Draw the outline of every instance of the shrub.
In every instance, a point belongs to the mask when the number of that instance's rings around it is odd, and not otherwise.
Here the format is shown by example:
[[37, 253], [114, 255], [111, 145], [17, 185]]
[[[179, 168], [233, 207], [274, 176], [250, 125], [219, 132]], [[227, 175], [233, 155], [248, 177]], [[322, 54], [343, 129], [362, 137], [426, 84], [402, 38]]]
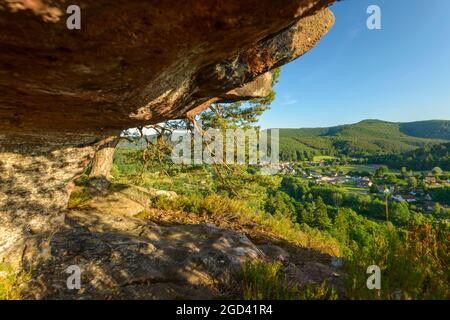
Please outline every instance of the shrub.
[[[359, 299], [450, 299], [450, 273], [449, 269], [450, 259], [450, 237], [447, 224], [441, 223], [432, 225], [428, 223], [420, 224], [412, 223], [406, 232], [396, 230], [392, 225], [388, 225], [386, 234], [379, 233], [374, 236], [374, 240], [367, 246], [358, 248], [346, 264], [347, 282], [347, 293], [350, 298]], [[366, 268], [371, 265], [378, 265], [381, 270], [381, 290], [367, 290], [366, 285]]]
[[295, 220], [296, 213], [295, 200], [286, 193], [282, 191], [277, 191], [267, 199], [265, 206], [265, 210], [273, 215], [277, 215], [277, 214], [285, 216]]
[[0, 263], [0, 300], [18, 300], [22, 298], [22, 292], [23, 290], [22, 285], [30, 280], [31, 280], [31, 272], [14, 272], [12, 268], [4, 264]]
[[319, 230], [310, 228], [306, 226], [302, 227], [298, 224], [294, 223], [291, 218], [280, 214], [272, 215], [249, 207], [245, 201], [215, 194], [204, 197], [198, 195], [182, 196], [172, 199], [161, 197], [155, 200], [154, 207], [164, 210], [173, 210], [216, 218], [232, 214], [238, 218], [241, 223], [243, 223], [251, 221], [261, 226], [261, 230], [272, 234], [298, 245], [315, 249], [327, 254], [336, 255], [340, 255], [339, 244], [335, 239]]
[[327, 287], [325, 283], [318, 285], [311, 285], [302, 287], [296, 284], [290, 285], [282, 272], [282, 264], [278, 262], [270, 262], [258, 261], [244, 264], [242, 270], [242, 286], [243, 298], [246, 300], [311, 300], [336, 299], [337, 295], [334, 289]]
[[74, 181], [75, 185], [79, 187], [83, 187], [88, 186], [89, 182], [89, 177], [88, 175], [83, 173], [83, 174]]
[[91, 200], [91, 197], [86, 193], [87, 192], [83, 189], [79, 190], [76, 190], [71, 193], [68, 203], [68, 208], [70, 209], [74, 208], [81, 207]]

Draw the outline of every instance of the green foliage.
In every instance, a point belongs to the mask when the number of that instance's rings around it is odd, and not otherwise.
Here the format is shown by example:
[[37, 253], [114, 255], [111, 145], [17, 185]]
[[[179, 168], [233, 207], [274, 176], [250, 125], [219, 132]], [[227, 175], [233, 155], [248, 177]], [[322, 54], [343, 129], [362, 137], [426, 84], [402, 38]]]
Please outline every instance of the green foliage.
[[[355, 157], [360, 157], [389, 154], [397, 154], [403, 152], [410, 151], [422, 146], [443, 143], [450, 140], [450, 131], [448, 128], [448, 121], [436, 121], [413, 123], [416, 128], [415, 130], [407, 129], [407, 124], [392, 123], [376, 120], [366, 120], [355, 124], [324, 128], [280, 129], [280, 156], [283, 161], [312, 160], [315, 155], [343, 155]], [[431, 135], [426, 134], [427, 130], [418, 130], [422, 125], [435, 133]], [[445, 127], [446, 129], [436, 129]]]
[[404, 133], [412, 136], [424, 138], [439, 139], [443, 139], [450, 140], [450, 120], [430, 120], [428, 121], [421, 121], [405, 123], [400, 123], [400, 130]]
[[410, 177], [408, 177], [407, 184], [408, 182], [408, 187], [412, 189], [417, 187], [418, 184], [417, 179], [416, 177], [412, 176]]
[[385, 155], [370, 156], [369, 161], [375, 163], [385, 164], [393, 168], [408, 168], [419, 171], [420, 170], [431, 170], [436, 167], [436, 175], [442, 174], [442, 168], [445, 170], [450, 170], [450, 151], [449, 153], [450, 143], [446, 143], [444, 144], [436, 144], [431, 146], [427, 145], [412, 151], [401, 153], [402, 152], [397, 152]]
[[[416, 224], [412, 223], [406, 232], [395, 229], [392, 225], [388, 226], [384, 232], [374, 234], [373, 240], [366, 245], [358, 247], [346, 263], [347, 283], [347, 293], [351, 299], [450, 299], [450, 274], [449, 269], [450, 257], [448, 253], [450, 249], [450, 243], [449, 226], [444, 224]], [[371, 265], [378, 265], [381, 269], [381, 290], [369, 290], [364, 286], [367, 278], [366, 268]]]
[[242, 281], [243, 299], [248, 300], [281, 299], [287, 300], [295, 298], [296, 291], [287, 289], [284, 281], [280, 277], [280, 270], [282, 265], [279, 263], [256, 262], [256, 263], [245, 263], [242, 270]]
[[168, 210], [168, 209], [175, 210], [179, 210], [188, 213], [194, 213], [200, 215], [212, 216], [219, 217], [227, 215], [239, 215], [243, 219], [247, 218], [253, 215], [253, 210], [247, 206], [244, 202], [236, 199], [232, 199], [214, 194], [212, 194], [205, 197], [197, 196], [183, 196], [179, 198], [171, 200], [160, 196], [154, 204], [158, 208]]
[[390, 214], [392, 222], [396, 224], [397, 225], [403, 226], [408, 224], [411, 218], [411, 214], [409, 210], [408, 205], [404, 202], [393, 202], [390, 208]]
[[0, 263], [0, 300], [20, 300], [22, 297], [23, 285], [31, 280], [31, 272], [15, 272], [10, 266]]
[[81, 187], [83, 187], [88, 186], [89, 182], [89, 176], [86, 174], [82, 174], [81, 176], [77, 178], [74, 182], [76, 186]]
[[221, 219], [221, 217], [232, 216], [237, 218], [240, 223], [245, 224], [250, 222], [259, 225], [259, 229], [296, 244], [318, 250], [318, 251], [332, 255], [339, 255], [339, 246], [337, 242], [329, 236], [309, 227], [303, 228], [299, 225], [293, 222], [291, 218], [281, 214], [273, 215], [253, 208], [245, 201], [215, 194], [204, 196], [191, 194], [178, 197], [175, 199], [170, 199], [163, 197], [156, 198], [153, 207], [164, 210], [176, 210], [186, 214], [191, 213], [216, 219]]
[[282, 215], [295, 220], [296, 212], [295, 201], [286, 193], [282, 191], [278, 191], [271, 195], [270, 195], [266, 203], [265, 210], [273, 215]]
[[143, 161], [142, 150], [138, 149], [124, 148], [117, 148], [115, 152], [113, 161], [114, 165], [111, 173], [115, 178], [120, 180], [120, 174], [128, 180], [130, 179], [134, 181], [139, 174], [141, 173], [144, 163]]
[[[176, 212], [181, 216], [193, 213], [213, 221], [223, 221], [229, 218], [240, 225], [256, 225], [258, 230], [297, 245], [335, 256], [344, 256], [347, 282], [347, 295], [353, 299], [393, 299], [401, 292], [401, 298], [426, 299], [448, 299], [449, 228], [436, 224], [437, 217], [443, 221], [449, 216], [444, 206], [450, 198], [449, 188], [431, 188], [426, 192], [443, 205], [436, 206], [433, 215], [420, 214], [415, 207], [404, 202], [389, 202], [390, 222], [386, 223], [386, 202], [383, 194], [365, 194], [349, 191], [347, 187], [321, 186], [297, 176], [263, 176], [256, 170], [245, 167], [232, 167], [222, 173], [227, 185], [218, 183], [219, 175], [209, 166], [188, 166], [153, 164], [143, 171], [134, 165], [127, 157], [134, 157], [134, 152], [125, 151], [116, 157], [113, 175], [123, 182], [131, 182], [136, 171], [142, 178], [136, 181], [142, 186], [176, 191], [180, 195], [174, 199], [160, 197], [153, 199], [153, 207]], [[245, 267], [245, 284], [242, 290], [247, 299], [271, 299], [333, 298], [325, 286], [302, 288], [286, 284], [281, 264], [263, 264]], [[366, 267], [373, 263], [382, 267], [382, 290], [377, 292], [366, 289]], [[416, 179], [406, 167], [402, 174], [379, 173], [385, 178], [375, 178], [376, 183], [380, 185], [395, 179], [396, 183], [413, 186], [412, 178]]]
[[446, 187], [442, 188], [434, 188], [429, 190], [430, 195], [431, 194], [433, 201], [441, 203], [441, 204], [450, 205], [450, 187]]
[[[276, 94], [273, 88], [267, 97], [255, 98], [245, 102], [219, 103], [211, 107], [211, 110], [207, 110], [201, 113], [199, 117], [205, 128], [247, 128], [252, 126], [257, 123], [258, 119], [265, 111], [269, 109], [271, 104], [274, 101]], [[273, 79], [273, 84], [277, 83], [281, 71], [280, 67], [272, 71]]]
[[338, 239], [341, 246], [341, 251], [347, 256], [351, 256], [353, 251], [356, 248], [367, 246], [374, 241], [373, 235], [377, 232], [383, 231], [383, 225], [369, 220], [358, 214], [354, 210], [347, 208], [340, 208], [337, 212], [331, 234]]
[[432, 169], [432, 173], [437, 176], [441, 175], [443, 172], [443, 170], [439, 167], [435, 167]]
[[375, 174], [377, 177], [381, 177], [388, 173], [389, 171], [388, 167], [384, 165], [376, 169]]
[[296, 177], [290, 176], [286, 176], [282, 178], [281, 185], [281, 189], [295, 199], [298, 200], [302, 199], [309, 191], [309, 187], [307, 183], [300, 179]]
[[299, 219], [300, 223], [304, 223], [313, 228], [316, 228], [320, 230], [327, 230], [331, 228], [331, 220], [328, 215], [326, 206], [321, 197], [318, 197], [316, 201], [312, 205], [304, 207], [300, 214]]
[[91, 200], [91, 196], [87, 193], [85, 189], [80, 189], [78, 190], [74, 190], [70, 195], [68, 203], [68, 207], [69, 209], [74, 208], [81, 207]]
[[290, 284], [284, 277], [282, 271], [282, 264], [278, 262], [268, 262], [258, 261], [244, 264], [242, 271], [242, 284], [243, 298], [246, 300], [331, 300], [337, 299], [337, 295], [335, 291], [327, 287], [325, 283], [319, 286], [313, 285], [302, 287]]

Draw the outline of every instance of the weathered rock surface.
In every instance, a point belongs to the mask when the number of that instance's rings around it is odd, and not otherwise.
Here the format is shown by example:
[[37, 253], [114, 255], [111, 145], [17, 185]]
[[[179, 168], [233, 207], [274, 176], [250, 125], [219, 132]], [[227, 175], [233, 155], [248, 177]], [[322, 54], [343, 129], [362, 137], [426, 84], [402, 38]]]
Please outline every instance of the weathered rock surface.
[[37, 262], [45, 256], [48, 245], [48, 240], [51, 235], [64, 220], [64, 211], [67, 206], [68, 195], [70, 191], [70, 183], [74, 176], [83, 171], [94, 151], [94, 147], [74, 148], [69, 147], [40, 154], [24, 154], [13, 152], [0, 153], [0, 261], [5, 260], [15, 266], [20, 265], [23, 260]]
[[[164, 226], [116, 213], [115, 209], [98, 211], [91, 207], [80, 210], [72, 210], [67, 213], [64, 227], [52, 236], [50, 243], [51, 257], [39, 268], [35, 270], [36, 279], [28, 292], [29, 298], [61, 298], [74, 299], [87, 298], [168, 299], [181, 298], [190, 299], [201, 298], [205, 299], [224, 294], [218, 288], [229, 285], [240, 270], [242, 262], [264, 258], [262, 252], [245, 236], [234, 231], [218, 228], [213, 225], [203, 224]], [[73, 264], [82, 269], [82, 285], [80, 290], [68, 290], [66, 284], [67, 276], [66, 269]]]
[[49, 256], [48, 244], [52, 235], [61, 231], [71, 180], [82, 171], [95, 151], [95, 143], [117, 134], [123, 129], [186, 116], [189, 111], [201, 111], [212, 101], [223, 99], [247, 99], [264, 93], [268, 82], [267, 72], [300, 56], [312, 48], [333, 24], [333, 15], [326, 7], [335, 0], [232, 0], [146, 1], [136, 0], [112, 2], [105, 0], [80, 0], [76, 2], [81, 8], [81, 30], [67, 30], [66, 25], [66, 0], [0, 0], [0, 187], [0, 261], [5, 260], [16, 265], [34, 263]]
[[[342, 279], [330, 263], [331, 257], [291, 245], [278, 242], [272, 243], [268, 238], [257, 245], [241, 232], [222, 228], [209, 223], [174, 224], [167, 222], [163, 223], [140, 219], [135, 215], [145, 207], [135, 200], [140, 198], [133, 192], [133, 199], [127, 196], [131, 189], [124, 189], [101, 196], [96, 196], [81, 208], [67, 211], [63, 225], [48, 241], [48, 259], [44, 261], [33, 270], [34, 278], [25, 293], [27, 298], [52, 299], [186, 299], [240, 298], [240, 273], [243, 263], [259, 260], [280, 262], [284, 265], [283, 272], [291, 285], [319, 285], [325, 282], [339, 289], [342, 285]], [[78, 266], [81, 270], [81, 288], [77, 290], [69, 290], [66, 285], [69, 275], [66, 271], [69, 266]]]
[[261, 0], [232, 1], [204, 0], [151, 2], [136, 0], [121, 2], [79, 0], [77, 4], [81, 7], [81, 30], [68, 30], [66, 26], [66, 1], [22, 0], [1, 0], [0, 5], [0, 64], [0, 132], [42, 132], [79, 132], [97, 135], [112, 135], [119, 130], [183, 116], [188, 111], [208, 100], [222, 95], [249, 82], [273, 68], [291, 61], [312, 48], [333, 23], [333, 14], [324, 8], [334, 0]]

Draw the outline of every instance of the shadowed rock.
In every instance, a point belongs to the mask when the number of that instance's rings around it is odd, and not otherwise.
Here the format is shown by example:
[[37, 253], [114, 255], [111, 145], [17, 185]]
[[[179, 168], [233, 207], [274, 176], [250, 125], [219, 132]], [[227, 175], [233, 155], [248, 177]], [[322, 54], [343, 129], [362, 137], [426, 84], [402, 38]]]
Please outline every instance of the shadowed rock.
[[[26, 298], [57, 299], [190, 299], [239, 298], [241, 293], [241, 271], [244, 263], [259, 261], [277, 261], [283, 264], [283, 270], [288, 280], [299, 285], [322, 284], [325, 280], [328, 284], [338, 287], [342, 286], [341, 279], [336, 272], [341, 272], [330, 266], [330, 256], [270, 238], [252, 241], [244, 234], [241, 227], [239, 232], [217, 226], [211, 223], [195, 223], [156, 222], [135, 217], [145, 207], [141, 202], [141, 195], [150, 193], [156, 195], [154, 190], [116, 185], [113, 191], [95, 196], [82, 207], [69, 210], [62, 225], [49, 240], [48, 259], [33, 270], [35, 276], [26, 293]], [[81, 290], [68, 290], [66, 282], [68, 275], [65, 270], [74, 264], [81, 269]], [[187, 213], [178, 213], [183, 216]]]
[[[32, 298], [103, 299], [108, 297], [134, 299], [186, 298], [191, 299], [199, 298], [210, 299], [212, 295], [219, 295], [217, 283], [227, 285], [240, 270], [242, 263], [264, 257], [263, 253], [245, 236], [234, 231], [222, 229], [208, 224], [163, 226], [118, 213], [114, 209], [99, 211], [92, 207], [88, 207], [83, 210], [72, 211], [67, 214], [65, 224], [51, 239], [51, 259], [40, 269], [35, 271], [40, 275], [34, 289], [28, 291], [29, 296], [35, 294]], [[68, 290], [66, 284], [66, 267], [76, 265], [82, 269], [82, 289], [78, 291]]]
[[190, 111], [201, 112], [210, 101], [247, 99], [267, 92], [268, 76], [267, 72], [300, 56], [312, 48], [333, 24], [334, 17], [326, 7], [335, 0], [233, 0], [147, 1], [135, 0], [115, 2], [104, 0], [80, 0], [76, 2], [81, 8], [81, 30], [67, 30], [66, 25], [66, 0], [0, 0], [0, 180], [0, 261], [5, 259], [16, 265], [34, 263], [48, 256], [48, 242], [61, 226], [73, 178], [83, 171], [95, 151], [96, 143], [127, 128], [183, 117]]
[[[262, 0], [230, 1], [204, 0], [151, 2], [136, 0], [114, 3], [104, 0], [93, 1], [81, 0], [77, 2], [81, 9], [81, 30], [68, 30], [66, 26], [66, 1], [51, 1], [51, 6], [45, 1], [1, 1], [4, 9], [0, 11], [0, 105], [0, 132], [39, 132], [43, 134], [62, 132], [77, 132], [108, 136], [119, 130], [183, 116], [189, 110], [212, 98], [221, 96], [251, 81], [268, 70], [291, 61], [312, 48], [333, 23], [332, 13], [323, 9], [334, 0]], [[59, 11], [57, 15], [47, 13]]]

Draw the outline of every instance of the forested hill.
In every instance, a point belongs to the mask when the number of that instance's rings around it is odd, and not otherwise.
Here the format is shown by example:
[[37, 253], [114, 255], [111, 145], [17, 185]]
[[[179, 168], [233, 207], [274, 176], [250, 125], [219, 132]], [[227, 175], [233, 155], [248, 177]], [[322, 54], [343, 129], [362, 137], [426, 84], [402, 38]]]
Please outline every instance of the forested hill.
[[450, 120], [435, 120], [404, 123], [396, 123], [377, 120], [365, 120], [354, 124], [323, 128], [280, 129], [280, 155], [283, 160], [303, 160], [308, 159], [315, 155], [332, 155], [365, 156], [406, 152], [428, 145], [450, 142]]
[[415, 170], [429, 170], [435, 167], [439, 167], [444, 170], [450, 171], [450, 142], [445, 144], [437, 144], [430, 146], [427, 145], [417, 149], [403, 153], [384, 155], [376, 155], [368, 158], [369, 162], [380, 164], [384, 164], [392, 168], [400, 169], [404, 167]]
[[400, 130], [404, 133], [413, 136], [425, 138], [439, 139], [443, 139], [450, 140], [450, 121], [442, 120], [431, 120], [429, 121], [423, 121], [404, 123], [400, 123]]

